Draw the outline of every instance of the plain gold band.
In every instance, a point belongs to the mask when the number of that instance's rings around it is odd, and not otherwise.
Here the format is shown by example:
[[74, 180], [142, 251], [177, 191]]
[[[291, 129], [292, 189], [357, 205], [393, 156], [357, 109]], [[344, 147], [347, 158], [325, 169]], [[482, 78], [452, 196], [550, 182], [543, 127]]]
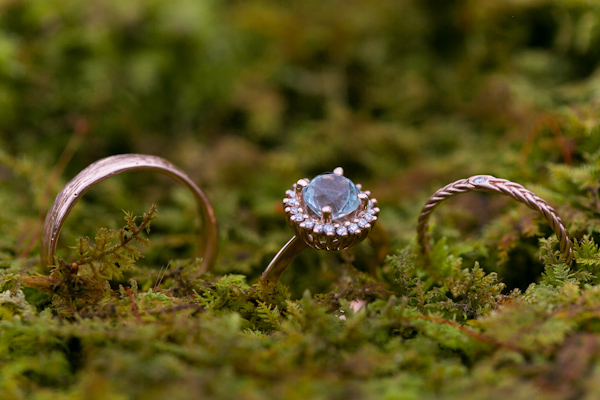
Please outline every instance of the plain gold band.
[[166, 174], [188, 188], [193, 194], [198, 205], [202, 221], [200, 242], [197, 249], [197, 255], [203, 259], [199, 269], [203, 272], [208, 271], [215, 261], [217, 253], [217, 232], [216, 219], [211, 205], [207, 198], [197, 185], [191, 180], [187, 174], [166, 160], [157, 156], [138, 154], [123, 154], [109, 157], [99, 160], [91, 164], [83, 170], [66, 185], [57, 196], [46, 216], [41, 235], [41, 264], [44, 269], [56, 263], [55, 257], [58, 239], [66, 218], [79, 199], [93, 186], [113, 176], [130, 171], [153, 171]]

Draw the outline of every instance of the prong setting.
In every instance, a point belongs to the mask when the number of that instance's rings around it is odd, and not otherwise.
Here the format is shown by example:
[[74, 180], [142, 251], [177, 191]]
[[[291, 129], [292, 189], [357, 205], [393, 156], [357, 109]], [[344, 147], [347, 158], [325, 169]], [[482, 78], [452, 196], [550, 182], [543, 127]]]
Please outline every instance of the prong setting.
[[358, 197], [360, 201], [359, 209], [362, 213], [363, 212], [367, 211], [369, 203], [369, 196], [365, 193], [360, 193], [359, 192]]
[[330, 206], [326, 206], [321, 209], [321, 221], [322, 223], [327, 224], [332, 222], [332, 209]]
[[309, 182], [305, 179], [302, 179], [298, 180], [294, 187], [296, 198], [297, 199], [302, 197], [302, 193], [305, 187], [306, 188], [307, 187]]

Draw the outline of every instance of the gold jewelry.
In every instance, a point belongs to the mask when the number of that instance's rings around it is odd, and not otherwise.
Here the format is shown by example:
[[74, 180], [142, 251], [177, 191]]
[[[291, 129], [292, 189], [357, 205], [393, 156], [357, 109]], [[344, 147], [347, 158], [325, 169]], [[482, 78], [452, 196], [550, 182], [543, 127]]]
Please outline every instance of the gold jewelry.
[[561, 252], [565, 258], [567, 264], [572, 264], [573, 254], [572, 244], [567, 231], [555, 210], [544, 200], [531, 191], [519, 184], [505, 179], [498, 178], [488, 175], [477, 175], [468, 178], [459, 180], [445, 186], [434, 193], [427, 201], [423, 207], [419, 217], [417, 230], [419, 243], [422, 253], [427, 256], [431, 251], [430, 237], [428, 231], [428, 221], [431, 214], [440, 203], [446, 199], [455, 195], [471, 191], [494, 192], [509, 196], [536, 211], [547, 221], [559, 240]]
[[185, 186], [193, 193], [198, 205], [202, 221], [202, 229], [200, 243], [197, 250], [199, 256], [203, 258], [200, 268], [203, 272], [207, 270], [214, 264], [217, 252], [217, 232], [215, 215], [210, 203], [205, 195], [186, 173], [161, 157], [141, 154], [123, 154], [104, 158], [93, 163], [84, 169], [76, 176], [60, 191], [46, 216], [43, 226], [41, 237], [41, 261], [42, 267], [47, 267], [56, 263], [55, 256], [58, 239], [63, 225], [71, 210], [82, 196], [93, 186], [111, 177], [125, 172], [146, 170], [166, 174]]
[[380, 263], [387, 253], [388, 244], [387, 235], [377, 222], [380, 210], [377, 206], [377, 201], [369, 191], [362, 191], [361, 185], [356, 185], [343, 176], [343, 169], [338, 167], [332, 173], [319, 175], [312, 180], [300, 179], [286, 192], [286, 196], [283, 200], [286, 219], [295, 234], [276, 255], [262, 274], [261, 280], [277, 281], [291, 262], [304, 250], [309, 247], [321, 250], [335, 251], [350, 248], [363, 241], [374, 228], [378, 232], [373, 234], [378, 239], [374, 244], [376, 257]]

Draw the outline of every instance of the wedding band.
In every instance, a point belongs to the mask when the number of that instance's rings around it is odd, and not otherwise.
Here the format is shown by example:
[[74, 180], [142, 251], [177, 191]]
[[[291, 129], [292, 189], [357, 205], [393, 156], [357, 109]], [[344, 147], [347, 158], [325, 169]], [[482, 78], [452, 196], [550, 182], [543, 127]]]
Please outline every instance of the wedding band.
[[193, 194], [198, 205], [202, 221], [200, 242], [197, 250], [198, 256], [203, 258], [199, 269], [204, 273], [214, 264], [217, 252], [217, 232], [215, 215], [210, 203], [205, 195], [187, 174], [163, 158], [156, 156], [140, 154], [122, 154], [101, 159], [89, 165], [70, 181], [58, 194], [46, 216], [43, 226], [41, 237], [41, 262], [43, 269], [56, 263], [55, 257], [58, 239], [66, 218], [79, 199], [93, 186], [113, 176], [130, 171], [154, 171], [168, 175], [189, 189]]
[[498, 178], [488, 175], [478, 175], [453, 182], [435, 192], [427, 201], [421, 211], [418, 221], [417, 232], [419, 245], [423, 254], [427, 257], [432, 250], [428, 230], [428, 221], [431, 214], [440, 203], [450, 197], [470, 191], [489, 192], [496, 192], [510, 197], [536, 211], [547, 221], [559, 240], [561, 252], [567, 264], [571, 264], [573, 259], [573, 248], [568, 233], [556, 211], [544, 200], [531, 191], [519, 184], [505, 179]]
[[377, 206], [377, 201], [369, 191], [363, 191], [360, 184], [356, 185], [343, 175], [343, 169], [338, 167], [331, 173], [319, 175], [312, 180], [300, 179], [287, 191], [283, 203], [287, 222], [294, 232], [294, 236], [279, 251], [262, 274], [261, 280], [277, 281], [291, 262], [304, 250], [309, 247], [320, 250], [334, 251], [347, 249], [360, 243], [374, 230], [372, 234], [376, 260], [381, 263], [387, 254], [389, 241], [385, 232], [377, 222], [380, 210]]

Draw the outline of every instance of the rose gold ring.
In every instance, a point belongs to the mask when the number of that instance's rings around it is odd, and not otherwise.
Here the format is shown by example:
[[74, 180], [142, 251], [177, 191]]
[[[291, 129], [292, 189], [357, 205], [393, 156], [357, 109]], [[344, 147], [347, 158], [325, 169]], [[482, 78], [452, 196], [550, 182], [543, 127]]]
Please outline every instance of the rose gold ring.
[[130, 171], [153, 171], [165, 174], [187, 187], [193, 194], [198, 205], [202, 221], [200, 240], [197, 250], [198, 256], [203, 258], [200, 267], [202, 272], [206, 271], [214, 264], [217, 252], [217, 232], [215, 215], [210, 203], [205, 195], [187, 174], [166, 160], [157, 156], [138, 154], [122, 154], [101, 159], [89, 165], [70, 181], [58, 194], [46, 216], [43, 226], [41, 237], [41, 262], [43, 269], [56, 263], [55, 257], [58, 239], [64, 223], [71, 210], [82, 196], [93, 186], [113, 176]]
[[380, 210], [377, 206], [377, 201], [369, 191], [363, 191], [360, 184], [355, 185], [352, 181], [343, 176], [343, 169], [339, 167], [332, 173], [319, 175], [312, 180], [300, 179], [292, 186], [292, 190], [287, 190], [283, 203], [287, 222], [294, 232], [294, 236], [279, 251], [262, 274], [261, 280], [277, 281], [291, 262], [304, 250], [309, 247], [320, 250], [334, 251], [347, 249], [358, 244], [370, 235], [375, 249], [375, 259], [380, 264], [387, 254], [389, 245], [387, 234], [380, 224], [376, 224]]
[[438, 190], [430, 197], [422, 208], [417, 227], [418, 241], [422, 253], [427, 257], [431, 251], [430, 237], [428, 231], [428, 221], [431, 214], [440, 203], [446, 199], [455, 195], [471, 191], [494, 192], [509, 196], [536, 211], [547, 221], [559, 240], [561, 252], [567, 264], [572, 264], [573, 254], [572, 244], [567, 231], [555, 210], [544, 200], [531, 191], [516, 183], [505, 179], [498, 178], [488, 175], [477, 175], [454, 182]]

